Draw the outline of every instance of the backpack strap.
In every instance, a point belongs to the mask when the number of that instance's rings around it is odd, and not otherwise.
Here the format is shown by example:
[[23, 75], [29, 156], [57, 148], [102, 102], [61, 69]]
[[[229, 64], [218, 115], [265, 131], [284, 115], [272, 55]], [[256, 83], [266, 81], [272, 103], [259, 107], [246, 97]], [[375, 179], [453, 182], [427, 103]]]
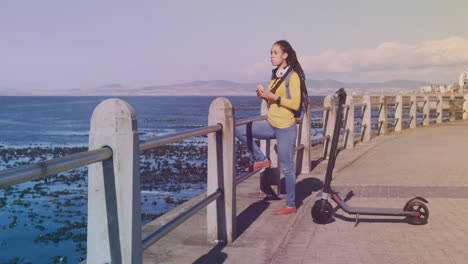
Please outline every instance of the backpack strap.
[[290, 71], [286, 77], [285, 81], [286, 91], [286, 97], [287, 99], [291, 99], [289, 87], [289, 83], [292, 72], [293, 72], [295, 71]]
[[[303, 108], [303, 94], [301, 89], [300, 96], [300, 102], [299, 109], [295, 111], [294, 110], [292, 111], [294, 114], [297, 123], [300, 124], [302, 121], [304, 113]], [[289, 87], [289, 84], [290, 76], [293, 71], [291, 71], [287, 76], [285, 80], [286, 92], [286, 97], [287, 99], [291, 99]]]

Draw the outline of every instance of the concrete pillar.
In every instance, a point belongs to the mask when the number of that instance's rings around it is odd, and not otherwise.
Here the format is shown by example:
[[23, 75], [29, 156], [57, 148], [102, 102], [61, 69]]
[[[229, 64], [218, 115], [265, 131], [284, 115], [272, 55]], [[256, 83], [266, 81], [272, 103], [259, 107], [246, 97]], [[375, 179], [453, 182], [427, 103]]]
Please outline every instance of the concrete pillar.
[[386, 135], [387, 133], [387, 97], [385, 96], [380, 96], [380, 100], [379, 115], [379, 122], [381, 122], [379, 125], [380, 128], [379, 135]]
[[328, 111], [324, 111], [323, 124], [324, 133], [324, 137], [329, 136], [329, 139], [324, 141], [324, 156], [326, 159], [329, 155], [331, 147], [331, 145], [335, 123], [336, 116], [335, 101], [334, 97], [330, 95], [329, 95], [325, 97], [324, 102], [324, 108], [330, 107]]
[[455, 96], [453, 93], [450, 97], [450, 108], [449, 121], [455, 121], [456, 119], [456, 103]]
[[423, 115], [424, 115], [423, 126], [428, 126], [430, 123], [430, 97], [429, 95], [425, 95], [424, 98]]
[[438, 96], [437, 111], [437, 117], [436, 122], [438, 123], [442, 123], [443, 119], [443, 97], [440, 93]]
[[88, 165], [88, 219], [87, 242], [87, 263], [142, 263], [142, 244], [140, 202], [139, 149], [139, 135], [137, 131], [137, 120], [133, 109], [124, 101], [117, 99], [108, 99], [98, 105], [93, 112], [89, 137], [89, 149], [92, 150], [104, 147], [110, 147], [114, 153], [112, 159]]
[[364, 95], [363, 98], [363, 107], [364, 112], [362, 114], [362, 124], [366, 127], [364, 128], [363, 126], [364, 132], [363, 137], [363, 141], [367, 141], [371, 140], [371, 132], [372, 128], [371, 121], [371, 110], [372, 112], [371, 105], [371, 99], [369, 95]]
[[222, 131], [208, 134], [208, 160], [207, 183], [207, 195], [214, 193], [219, 189], [223, 189], [223, 196], [207, 206], [207, 237], [209, 243], [224, 241], [230, 243], [236, 238], [236, 184], [235, 177], [236, 173], [235, 168], [235, 151], [234, 147], [235, 139], [234, 109], [230, 101], [226, 98], [219, 97], [215, 99], [211, 104], [209, 109], [208, 126], [219, 124], [223, 127]]
[[354, 148], [354, 137], [355, 133], [354, 128], [354, 101], [352, 96], [348, 95], [346, 99], [346, 105], [350, 106], [346, 110], [345, 114], [346, 124], [345, 129], [349, 131], [350, 132], [346, 133], [346, 137], [345, 139], [346, 143], [345, 147], [350, 149]]
[[[279, 167], [279, 161], [277, 153], [275, 149], [276, 143], [276, 139], [272, 139], [270, 140], [260, 140], [260, 147], [265, 156], [270, 159], [271, 163], [270, 169], [269, 167], [261, 171], [260, 176], [260, 188], [262, 192], [268, 193], [271, 184], [276, 186], [276, 194], [279, 195], [281, 191], [281, 171]], [[267, 104], [266, 100], [262, 100], [260, 113], [262, 116], [266, 116], [268, 111]]]
[[466, 120], [468, 119], [468, 94], [464, 94], [463, 99], [463, 119]]
[[302, 164], [301, 169], [301, 173], [309, 173], [310, 171], [311, 159], [310, 155], [311, 137], [311, 122], [310, 103], [307, 103], [307, 105], [304, 114], [301, 126], [301, 130], [297, 132], [300, 133], [300, 144], [304, 145], [304, 149], [301, 151], [302, 155], [297, 154], [299, 155], [296, 156], [301, 158], [301, 160], [299, 160], [295, 163], [301, 162]]
[[416, 128], [417, 126], [417, 98], [415, 95], [411, 95], [410, 98], [410, 128]]
[[395, 132], [400, 132], [402, 131], [403, 115], [403, 96], [401, 95], [396, 95], [395, 104], [396, 104], [395, 115]]

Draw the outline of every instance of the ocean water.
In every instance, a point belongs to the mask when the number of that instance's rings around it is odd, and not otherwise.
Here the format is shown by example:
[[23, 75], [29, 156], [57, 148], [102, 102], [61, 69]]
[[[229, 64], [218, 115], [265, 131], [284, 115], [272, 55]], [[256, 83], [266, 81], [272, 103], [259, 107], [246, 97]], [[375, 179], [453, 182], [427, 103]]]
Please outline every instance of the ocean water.
[[[0, 144], [4, 146], [21, 147], [39, 146], [44, 147], [58, 147], [87, 146], [90, 121], [94, 108], [101, 102], [111, 97], [0, 97]], [[144, 139], [207, 125], [209, 105], [216, 97], [209, 96], [191, 97], [118, 97], [131, 105], [135, 111], [138, 121], [138, 131], [145, 133], [140, 138]], [[250, 96], [248, 97], [229, 97], [235, 109], [236, 119], [260, 115], [260, 102], [258, 98]], [[323, 97], [310, 97], [317, 108], [322, 104]], [[321, 120], [321, 113], [314, 117]]]
[[[83, 167], [60, 174], [49, 179], [29, 182], [0, 190], [0, 263], [77, 263], [86, 258], [87, 182], [87, 168]], [[0, 97], [0, 170], [50, 159], [77, 152], [86, 151], [91, 118], [94, 108], [101, 102], [111, 97]], [[141, 195], [142, 221], [145, 223], [170, 210], [182, 202], [190, 199], [207, 190], [202, 176], [206, 169], [206, 141], [203, 137], [171, 146], [146, 153], [141, 158], [142, 191]], [[131, 105], [135, 111], [142, 140], [154, 137], [198, 127], [206, 126], [210, 103], [217, 97], [119, 97]], [[228, 97], [234, 105], [236, 119], [258, 116], [260, 112], [260, 100], [254, 97]], [[313, 124], [312, 137], [321, 137], [321, 113], [314, 113], [312, 117]], [[324, 97], [311, 97], [312, 108], [321, 107]]]

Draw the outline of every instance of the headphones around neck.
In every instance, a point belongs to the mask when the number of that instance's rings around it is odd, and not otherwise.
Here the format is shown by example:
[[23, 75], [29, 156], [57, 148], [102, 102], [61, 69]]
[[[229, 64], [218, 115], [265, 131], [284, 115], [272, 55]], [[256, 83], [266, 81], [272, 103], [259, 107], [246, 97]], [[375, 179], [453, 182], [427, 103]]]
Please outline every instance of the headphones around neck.
[[290, 65], [288, 65], [288, 66], [282, 69], [278, 68], [278, 70], [276, 72], [276, 77], [279, 78], [283, 77], [283, 76], [287, 71], [289, 69]]

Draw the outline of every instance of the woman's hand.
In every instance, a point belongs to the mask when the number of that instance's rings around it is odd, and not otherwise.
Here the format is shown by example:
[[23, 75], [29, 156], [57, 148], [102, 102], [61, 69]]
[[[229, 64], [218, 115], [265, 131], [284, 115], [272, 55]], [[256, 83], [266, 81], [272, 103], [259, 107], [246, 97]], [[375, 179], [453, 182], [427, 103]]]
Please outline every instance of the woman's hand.
[[279, 97], [277, 96], [271, 92], [265, 89], [261, 89], [257, 88], [257, 94], [258, 98], [266, 99], [267, 100], [272, 100], [274, 101]]

